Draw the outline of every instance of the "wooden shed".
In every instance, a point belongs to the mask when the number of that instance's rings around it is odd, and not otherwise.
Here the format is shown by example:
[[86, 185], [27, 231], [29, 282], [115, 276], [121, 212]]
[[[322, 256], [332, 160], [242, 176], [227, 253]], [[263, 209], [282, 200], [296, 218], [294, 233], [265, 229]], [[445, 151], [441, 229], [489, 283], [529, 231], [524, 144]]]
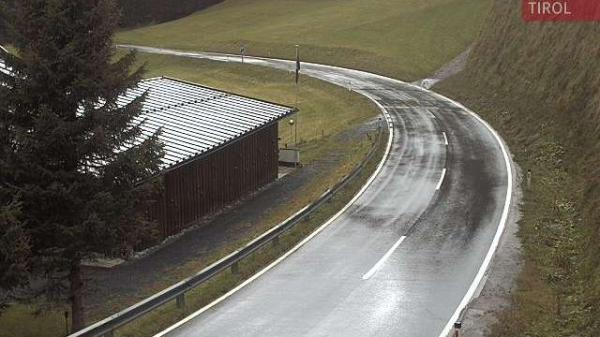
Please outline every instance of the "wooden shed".
[[179, 80], [164, 77], [147, 80], [140, 83], [137, 89], [130, 91], [120, 99], [121, 103], [127, 103], [144, 92], [148, 93], [140, 120], [145, 120], [144, 135], [149, 136], [162, 129], [160, 140], [164, 143], [165, 155], [163, 162], [163, 191], [149, 211], [149, 216], [159, 222], [162, 233], [165, 237], [178, 233], [204, 216], [220, 209], [246, 195], [275, 180], [278, 174], [278, 120], [296, 112], [295, 108], [234, 94]]

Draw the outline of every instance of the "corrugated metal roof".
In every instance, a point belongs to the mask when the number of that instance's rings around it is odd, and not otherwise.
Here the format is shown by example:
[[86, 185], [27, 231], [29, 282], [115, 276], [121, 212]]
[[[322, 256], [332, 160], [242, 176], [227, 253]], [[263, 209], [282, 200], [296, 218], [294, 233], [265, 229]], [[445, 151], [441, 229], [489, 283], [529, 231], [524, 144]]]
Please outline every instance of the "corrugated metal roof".
[[[123, 150], [140, 143], [145, 139], [155, 134], [157, 130], [162, 129], [159, 139], [164, 145], [165, 154], [162, 168], [167, 169], [215, 150], [249, 133], [295, 112], [295, 108], [284, 106], [223, 91], [171, 78], [162, 77], [141, 81], [135, 89], [130, 90], [118, 99], [118, 106], [126, 105], [144, 93], [148, 93], [143, 105], [143, 112], [134, 122], [145, 122], [142, 128], [143, 135], [132, 144], [122, 147]], [[0, 71], [10, 74], [3, 61], [0, 58]]]
[[[0, 58], [0, 72], [5, 73], [3, 74], [11, 75], [11, 71], [6, 66], [4, 60]], [[7, 49], [5, 49], [1, 44], [0, 46], [0, 50], [4, 53], [8, 54], [9, 53]]]
[[257, 129], [277, 121], [286, 116], [295, 112], [295, 108], [280, 105], [256, 99], [250, 98], [187, 82], [164, 77], [142, 81], [137, 88], [129, 91], [119, 99], [118, 103], [123, 106], [145, 92], [149, 92], [143, 106], [143, 113], [137, 118], [137, 122], [145, 120], [143, 128], [143, 137], [149, 137], [160, 128], [162, 132], [159, 138], [164, 144], [165, 156], [163, 160], [163, 169], [169, 168], [213, 151]]
[[6, 66], [4, 60], [0, 59], [0, 72], [5, 73], [3, 74], [11, 75], [11, 72], [9, 68], [7, 67]]

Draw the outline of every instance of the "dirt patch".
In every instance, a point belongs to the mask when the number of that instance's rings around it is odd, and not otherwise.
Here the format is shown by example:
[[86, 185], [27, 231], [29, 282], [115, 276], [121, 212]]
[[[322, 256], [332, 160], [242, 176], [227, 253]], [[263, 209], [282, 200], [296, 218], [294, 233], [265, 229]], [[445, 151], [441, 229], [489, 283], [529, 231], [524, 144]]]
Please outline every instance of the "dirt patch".
[[470, 47], [455, 58], [443, 66], [430, 77], [425, 79], [414, 82], [412, 83], [424, 88], [429, 89], [437, 83], [442, 81], [450, 77], [459, 73], [465, 69], [469, 56], [471, 52], [471, 47]]
[[452, 76], [457, 74], [465, 69], [469, 56], [471, 52], [471, 46], [451, 61], [438, 70], [431, 78], [439, 80], [444, 80]]

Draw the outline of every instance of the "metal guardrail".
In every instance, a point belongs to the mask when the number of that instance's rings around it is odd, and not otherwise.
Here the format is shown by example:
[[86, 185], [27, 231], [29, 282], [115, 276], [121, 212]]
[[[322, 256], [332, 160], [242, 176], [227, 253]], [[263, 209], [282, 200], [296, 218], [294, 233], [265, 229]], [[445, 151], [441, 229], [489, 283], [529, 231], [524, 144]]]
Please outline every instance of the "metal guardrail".
[[[350, 175], [346, 176], [332, 188], [327, 191], [316, 201], [310, 204], [238, 250], [207, 267], [195, 275], [176, 284], [124, 310], [68, 336], [69, 337], [112, 337], [116, 329], [173, 300], [180, 304], [185, 303], [185, 294], [189, 291], [206, 282], [219, 273], [228, 269], [237, 270], [239, 262], [256, 251], [280, 237], [283, 233], [292, 228], [322, 206], [361, 172], [377, 151], [381, 142], [382, 134], [382, 125], [379, 124], [377, 138], [373, 146], [361, 164], [352, 171]], [[385, 114], [385, 126], [391, 129], [392, 123], [389, 115]]]

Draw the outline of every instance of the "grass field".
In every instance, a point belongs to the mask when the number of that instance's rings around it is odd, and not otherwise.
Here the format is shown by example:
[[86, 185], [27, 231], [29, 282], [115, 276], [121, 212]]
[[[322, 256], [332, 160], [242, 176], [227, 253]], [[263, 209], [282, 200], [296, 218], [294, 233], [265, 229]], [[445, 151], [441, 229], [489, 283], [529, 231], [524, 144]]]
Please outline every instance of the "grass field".
[[227, 0], [222, 3], [183, 19], [153, 26], [122, 32], [117, 37], [117, 42], [182, 49], [239, 53], [241, 45], [246, 45], [247, 54], [287, 58], [295, 58], [294, 45], [300, 43], [302, 56], [304, 60], [369, 70], [407, 80], [414, 80], [430, 74], [464, 50], [474, 41], [490, 6], [490, 0], [344, 0]]
[[[378, 115], [379, 111], [368, 99], [342, 88], [314, 79], [302, 77], [297, 92], [294, 82], [294, 75], [287, 72], [256, 66], [181, 58], [178, 57], [138, 54], [139, 64], [146, 63], [148, 71], [147, 77], [169, 76], [284, 104], [293, 105], [297, 102], [301, 113], [293, 118], [299, 118], [298, 138], [304, 164], [325, 159], [331, 160], [332, 152], [339, 159], [336, 164], [314, 176], [301, 187], [293, 201], [285, 205], [274, 206], [253, 229], [254, 235], [258, 235], [314, 200], [349, 173], [364, 157], [372, 146], [360, 129], [362, 125]], [[228, 272], [194, 293], [188, 300], [188, 310], [199, 307], [230, 288], [293, 245], [329, 216], [337, 211], [362, 184], [357, 181], [317, 215], [283, 240], [277, 249], [267, 249], [243, 266], [239, 275], [234, 275]], [[0, 315], [0, 337], [53, 337], [65, 335], [64, 308], [49, 307], [42, 309], [37, 305], [14, 305]], [[136, 297], [127, 297], [116, 294], [91, 313], [91, 320], [101, 319], [161, 290], [194, 273], [250, 241], [253, 235], [228, 244], [227, 249], [214, 252], [209, 256], [173, 267], [168, 273], [163, 273], [150, 288], [140, 289]], [[148, 318], [124, 328], [121, 336], [145, 336], [177, 321], [185, 313], [168, 305]], [[281, 143], [291, 144], [292, 133], [285, 119], [280, 126]], [[379, 161], [381, 153], [373, 159], [373, 164]], [[343, 135], [344, 142], [338, 138]], [[375, 167], [371, 164], [370, 171]]]

